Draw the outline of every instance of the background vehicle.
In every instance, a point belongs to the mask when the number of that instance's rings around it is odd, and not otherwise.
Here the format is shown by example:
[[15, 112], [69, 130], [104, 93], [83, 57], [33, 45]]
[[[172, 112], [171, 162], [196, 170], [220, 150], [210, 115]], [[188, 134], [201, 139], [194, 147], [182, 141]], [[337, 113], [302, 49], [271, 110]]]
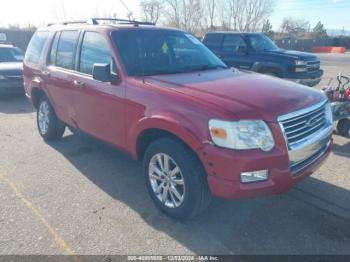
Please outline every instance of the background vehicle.
[[23, 83], [23, 61], [24, 53], [19, 48], [15, 47], [10, 44], [0, 44], [0, 95], [9, 94], [24, 94]]
[[229, 68], [198, 40], [186, 32], [158, 27], [146, 23], [113, 19], [101, 19], [120, 23], [112, 25], [99, 25], [100, 19], [94, 19], [89, 23], [55, 25], [38, 30], [31, 41], [26, 54], [24, 64], [25, 89], [37, 111], [37, 122], [40, 135], [47, 141], [61, 139], [66, 126], [80, 129], [131, 154], [135, 159], [143, 160], [143, 172], [151, 198], [160, 209], [168, 215], [177, 218], [186, 218], [196, 216], [208, 206], [212, 195], [229, 199], [245, 198], [285, 192], [314, 171], [325, 159], [331, 151], [332, 119], [331, 108], [325, 96], [315, 90], [275, 78], [256, 74], [248, 74]]
[[331, 104], [332, 108], [334, 121], [338, 121], [337, 126], [337, 133], [343, 136], [347, 136], [350, 131], [350, 87], [349, 85], [350, 81], [349, 77], [345, 76], [340, 73], [337, 77], [338, 84], [337, 87], [333, 87], [330, 82], [328, 86], [323, 89], [323, 91], [328, 98]]
[[318, 57], [312, 54], [297, 51], [285, 50], [278, 48], [273, 41], [263, 34], [253, 33], [242, 33], [220, 32], [206, 34], [202, 42], [228, 65], [240, 69], [249, 70], [290, 80], [304, 85], [313, 86], [317, 85], [321, 80], [323, 72], [320, 68], [320, 61]]

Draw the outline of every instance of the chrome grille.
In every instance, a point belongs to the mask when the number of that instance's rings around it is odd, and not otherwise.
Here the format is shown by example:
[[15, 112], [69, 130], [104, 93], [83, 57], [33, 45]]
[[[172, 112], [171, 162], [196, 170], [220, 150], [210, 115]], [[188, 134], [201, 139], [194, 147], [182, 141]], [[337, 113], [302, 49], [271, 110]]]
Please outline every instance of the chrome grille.
[[285, 135], [287, 141], [290, 148], [291, 147], [297, 144], [323, 129], [324, 129], [327, 122], [325, 114], [325, 103], [323, 105], [317, 108], [305, 113], [303, 113], [281, 121]]
[[311, 62], [307, 62], [307, 68], [309, 72], [311, 72], [318, 71], [320, 68], [320, 62], [318, 61], [309, 61]]
[[12, 80], [23, 80], [23, 76], [21, 75], [9, 75], [11, 76], [7, 75], [8, 76], [5, 75], [6, 78]]

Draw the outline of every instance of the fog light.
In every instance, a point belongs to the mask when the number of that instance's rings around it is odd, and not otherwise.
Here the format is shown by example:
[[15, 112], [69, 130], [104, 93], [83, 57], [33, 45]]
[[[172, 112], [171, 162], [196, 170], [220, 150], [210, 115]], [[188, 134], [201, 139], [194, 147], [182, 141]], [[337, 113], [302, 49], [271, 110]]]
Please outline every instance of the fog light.
[[261, 170], [263, 171], [259, 171], [249, 172], [241, 173], [241, 182], [244, 183], [250, 183], [264, 181], [268, 179], [268, 170]]

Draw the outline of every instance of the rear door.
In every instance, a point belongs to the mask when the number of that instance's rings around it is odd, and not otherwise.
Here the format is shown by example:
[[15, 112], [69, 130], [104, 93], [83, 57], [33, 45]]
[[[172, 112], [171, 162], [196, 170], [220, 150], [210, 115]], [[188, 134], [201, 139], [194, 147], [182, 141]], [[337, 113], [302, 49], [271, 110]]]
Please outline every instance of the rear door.
[[43, 72], [43, 75], [46, 79], [45, 83], [56, 112], [61, 120], [70, 125], [74, 126], [75, 124], [76, 114], [74, 106], [74, 100], [73, 98], [76, 91], [73, 80], [75, 73], [77, 45], [79, 39], [80, 31], [74, 30], [72, 31], [67, 31], [57, 32], [52, 42], [50, 54], [48, 61], [48, 65], [47, 70]]
[[248, 48], [243, 38], [238, 34], [226, 34], [224, 37], [221, 50], [221, 59], [229, 66], [235, 67], [241, 69], [246, 69], [250, 70], [253, 65], [253, 60], [249, 57], [248, 53], [239, 53], [238, 50], [239, 47], [243, 47], [247, 50], [249, 49]]
[[109, 37], [99, 32], [86, 31], [82, 39], [79, 52], [79, 60], [77, 69], [79, 72], [75, 74], [73, 81], [75, 85], [76, 93], [74, 98], [77, 115], [77, 123], [79, 128], [94, 136], [117, 146], [123, 147], [125, 142], [124, 123], [124, 105], [125, 87], [121, 84], [116, 84], [100, 82], [93, 79], [92, 74], [94, 64], [98, 63], [103, 64], [110, 64], [114, 73], [117, 74], [116, 61], [113, 57], [111, 47], [107, 39]]

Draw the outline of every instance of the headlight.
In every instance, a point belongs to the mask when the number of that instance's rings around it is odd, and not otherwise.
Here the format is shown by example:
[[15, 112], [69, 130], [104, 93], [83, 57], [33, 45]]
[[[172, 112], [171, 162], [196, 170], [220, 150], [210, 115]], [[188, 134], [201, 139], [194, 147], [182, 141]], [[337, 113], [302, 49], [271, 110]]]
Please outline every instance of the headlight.
[[298, 66], [306, 66], [307, 64], [307, 62], [305, 61], [299, 60], [295, 60], [295, 65]]
[[300, 72], [298, 73], [302, 72], [306, 72], [309, 70], [305, 67], [297, 67], [296, 66], [295, 71], [296, 73]]
[[333, 124], [333, 114], [331, 106], [332, 105], [328, 102], [326, 105], [325, 112], [325, 116], [327, 120], [328, 123]]
[[218, 120], [209, 120], [209, 128], [212, 140], [217, 146], [225, 148], [240, 150], [256, 149], [260, 149], [266, 152], [272, 150], [275, 144], [271, 131], [267, 124], [263, 121], [259, 120], [245, 120], [233, 122]]

